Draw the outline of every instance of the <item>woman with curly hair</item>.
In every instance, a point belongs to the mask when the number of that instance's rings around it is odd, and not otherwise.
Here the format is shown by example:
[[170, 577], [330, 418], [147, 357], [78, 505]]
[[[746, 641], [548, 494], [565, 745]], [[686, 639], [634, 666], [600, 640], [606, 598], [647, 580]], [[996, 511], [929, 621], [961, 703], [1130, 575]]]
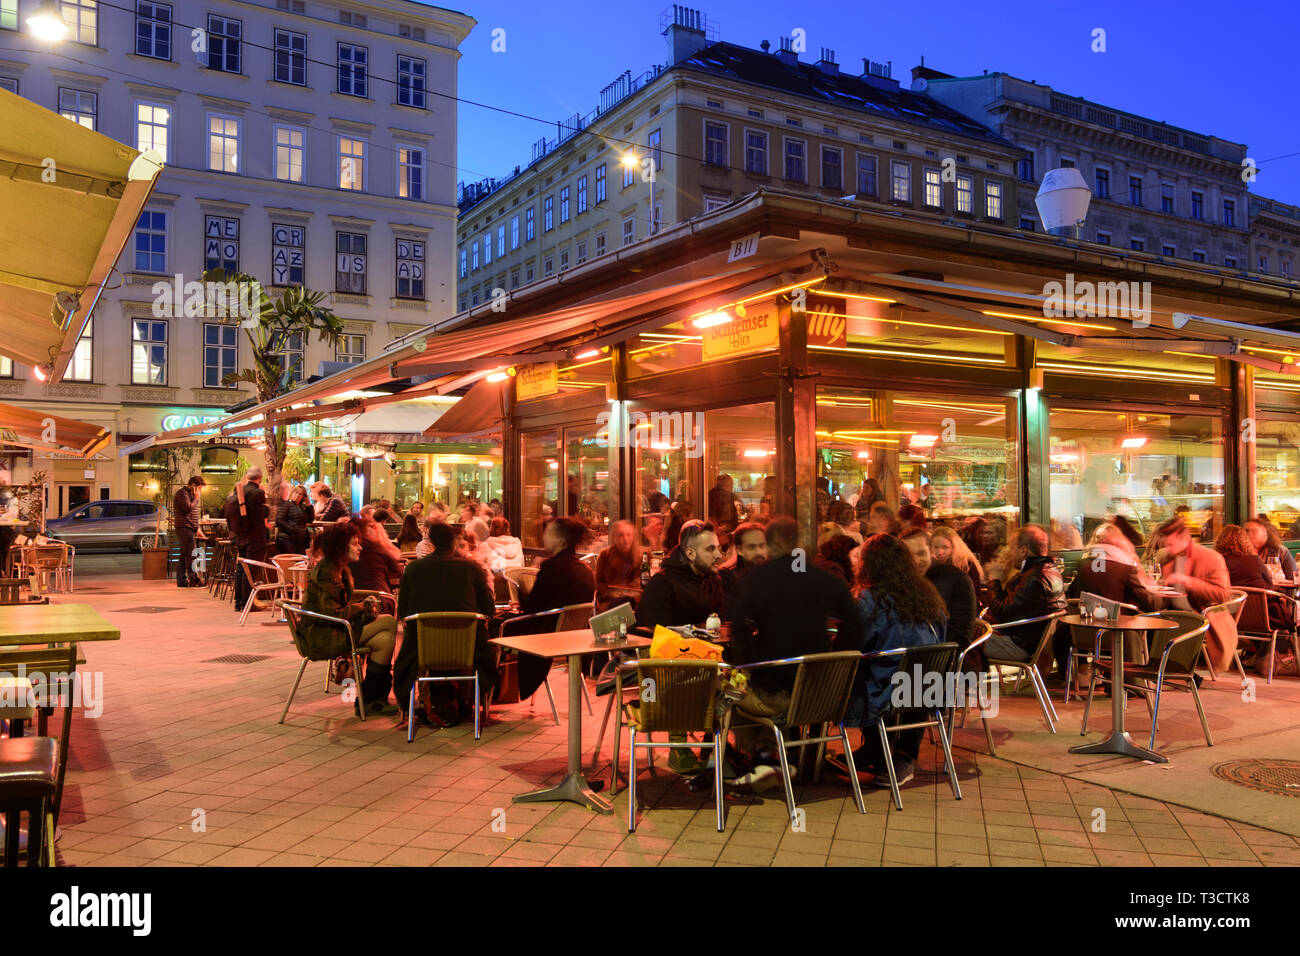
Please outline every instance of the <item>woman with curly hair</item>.
[[[1241, 525], [1229, 524], [1224, 526], [1215, 539], [1214, 548], [1223, 558], [1227, 566], [1231, 587], [1257, 588], [1270, 591], [1274, 590], [1274, 584], [1262, 558], [1258, 554], [1247, 531]], [[1270, 597], [1268, 601], [1270, 622], [1286, 622], [1288, 614], [1288, 604], [1280, 598], [1275, 599]]]
[[[354, 584], [350, 565], [361, 557], [362, 541], [360, 530], [351, 522], [333, 523], [316, 536], [312, 549], [320, 558], [309, 571], [303, 606], [305, 610], [348, 620], [359, 648], [363, 646], [369, 651], [369, 662], [360, 688], [368, 714], [391, 715], [397, 713], [397, 708], [387, 702], [392, 683], [390, 666], [396, 642], [396, 619], [391, 615], [376, 615], [376, 598], [370, 597], [359, 604], [353, 604]], [[348, 655], [350, 651], [347, 634], [342, 628], [317, 619], [304, 617], [300, 626], [300, 636], [313, 659], [325, 659]]]
[[[869, 652], [939, 643], [947, 623], [947, 613], [937, 589], [921, 574], [905, 542], [883, 532], [868, 538], [860, 550], [861, 559], [857, 583], [857, 596], [865, 652]], [[863, 744], [854, 754], [856, 767], [874, 773], [872, 786], [889, 787], [877, 723], [891, 712], [892, 677], [897, 670], [898, 658], [890, 657], [874, 659], [868, 668], [859, 668], [859, 683], [846, 723], [855, 723], [862, 728]], [[896, 735], [893, 748], [899, 785], [911, 780], [922, 736], [921, 730], [908, 730]]]

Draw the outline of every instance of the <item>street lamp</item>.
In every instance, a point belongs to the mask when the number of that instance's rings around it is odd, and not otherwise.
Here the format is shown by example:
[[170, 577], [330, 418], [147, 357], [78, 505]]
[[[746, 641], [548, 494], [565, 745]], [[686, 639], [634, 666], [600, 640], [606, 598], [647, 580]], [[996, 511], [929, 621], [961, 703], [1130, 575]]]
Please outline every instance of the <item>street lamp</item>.
[[61, 41], [67, 32], [67, 25], [55, 0], [42, 0], [37, 9], [26, 21], [29, 28], [35, 37], [45, 42], [54, 43]]

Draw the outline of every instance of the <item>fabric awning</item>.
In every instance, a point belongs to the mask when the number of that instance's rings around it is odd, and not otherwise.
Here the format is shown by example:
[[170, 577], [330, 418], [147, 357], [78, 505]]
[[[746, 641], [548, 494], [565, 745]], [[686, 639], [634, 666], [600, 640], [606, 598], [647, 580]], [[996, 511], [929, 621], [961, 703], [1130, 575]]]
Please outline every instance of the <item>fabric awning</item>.
[[112, 434], [106, 429], [71, 419], [0, 403], [0, 442], [38, 450], [67, 453], [87, 458], [105, 447], [109, 442]]
[[423, 432], [426, 437], [450, 439], [500, 432], [502, 415], [501, 389], [506, 386], [505, 382], [489, 382], [484, 378], [475, 383], [461, 400], [447, 410]]
[[0, 89], [0, 242], [0, 355], [45, 371], [50, 382], [60, 381], [83, 330], [164, 166], [156, 152], [139, 152], [9, 92]]

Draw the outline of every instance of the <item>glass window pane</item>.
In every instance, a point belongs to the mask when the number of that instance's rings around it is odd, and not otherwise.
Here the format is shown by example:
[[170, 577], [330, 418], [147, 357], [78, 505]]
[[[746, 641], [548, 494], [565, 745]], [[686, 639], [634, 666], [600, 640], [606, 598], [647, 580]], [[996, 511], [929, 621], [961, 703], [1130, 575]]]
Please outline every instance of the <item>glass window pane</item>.
[[565, 428], [567, 468], [565, 514], [583, 521], [592, 531], [592, 539], [586, 546], [586, 550], [599, 550], [605, 547], [611, 508], [609, 474], [609, 450], [605, 432], [594, 425]]
[[559, 434], [555, 431], [525, 433], [522, 440], [522, 527], [514, 530], [527, 547], [541, 547], [542, 531], [551, 518], [559, 514]]
[[730, 532], [742, 521], [773, 514], [776, 490], [775, 469], [776, 463], [775, 408], [773, 403], [757, 403], [712, 410], [704, 413], [705, 433], [704, 475], [708, 489], [705, 499], [705, 516], [721, 531]]

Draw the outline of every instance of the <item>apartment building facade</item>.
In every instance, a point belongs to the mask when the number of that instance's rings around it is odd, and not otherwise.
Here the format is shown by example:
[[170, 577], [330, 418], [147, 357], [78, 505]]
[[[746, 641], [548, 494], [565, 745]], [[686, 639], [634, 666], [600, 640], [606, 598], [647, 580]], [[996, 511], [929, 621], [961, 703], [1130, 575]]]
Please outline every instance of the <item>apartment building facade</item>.
[[787, 38], [775, 49], [755, 50], [711, 39], [707, 22], [697, 11], [678, 6], [665, 32], [672, 49], [671, 61], [636, 77], [627, 72], [604, 89], [594, 112], [558, 123], [557, 136], [534, 144], [532, 159], [505, 178], [463, 187], [457, 249], [458, 305], [460, 311], [574, 267], [769, 185], [832, 199], [884, 204], [917, 214], [1034, 228], [1016, 220], [1013, 191], [1023, 151], [953, 109], [900, 87], [887, 65], [865, 61], [861, 76], [841, 72], [833, 51], [823, 50], [817, 63], [802, 62]]
[[[407, 0], [216, 0], [173, 4], [139, 0], [61, 0], [68, 35], [55, 45], [38, 42], [24, 25], [37, 0], [0, 0], [0, 86], [133, 147], [158, 150], [167, 165], [118, 267], [118, 284], [105, 290], [62, 384], [47, 387], [23, 367], [0, 366], [0, 398], [109, 427], [121, 445], [157, 431], [211, 418], [249, 396], [223, 379], [250, 362], [241, 330], [176, 307], [187, 294], [176, 290], [214, 266], [252, 274], [273, 294], [291, 284], [329, 293], [324, 302], [343, 319], [347, 334], [337, 347], [296, 339], [287, 343], [284, 360], [296, 379], [316, 373], [324, 362], [357, 362], [454, 307], [457, 48], [475, 23], [469, 16]], [[57, 495], [50, 512], [60, 514], [86, 499], [140, 496], [132, 473], [144, 463], [108, 457], [90, 464], [53, 462]], [[204, 462], [233, 459], [234, 450], [204, 451]]]
[[956, 77], [922, 66], [913, 69], [913, 89], [978, 121], [1029, 152], [1033, 159], [1021, 167], [1018, 193], [1019, 219], [1035, 215], [1034, 197], [1044, 172], [1059, 167], [1078, 167], [1094, 195], [1080, 238], [1118, 248], [1247, 271], [1250, 249], [1245, 145], [1190, 131], [1061, 93], [1048, 86], [997, 72], [975, 77]]
[[1249, 200], [1250, 232], [1250, 270], [1265, 275], [1278, 276], [1294, 281], [1300, 274], [1300, 207], [1252, 194]]

